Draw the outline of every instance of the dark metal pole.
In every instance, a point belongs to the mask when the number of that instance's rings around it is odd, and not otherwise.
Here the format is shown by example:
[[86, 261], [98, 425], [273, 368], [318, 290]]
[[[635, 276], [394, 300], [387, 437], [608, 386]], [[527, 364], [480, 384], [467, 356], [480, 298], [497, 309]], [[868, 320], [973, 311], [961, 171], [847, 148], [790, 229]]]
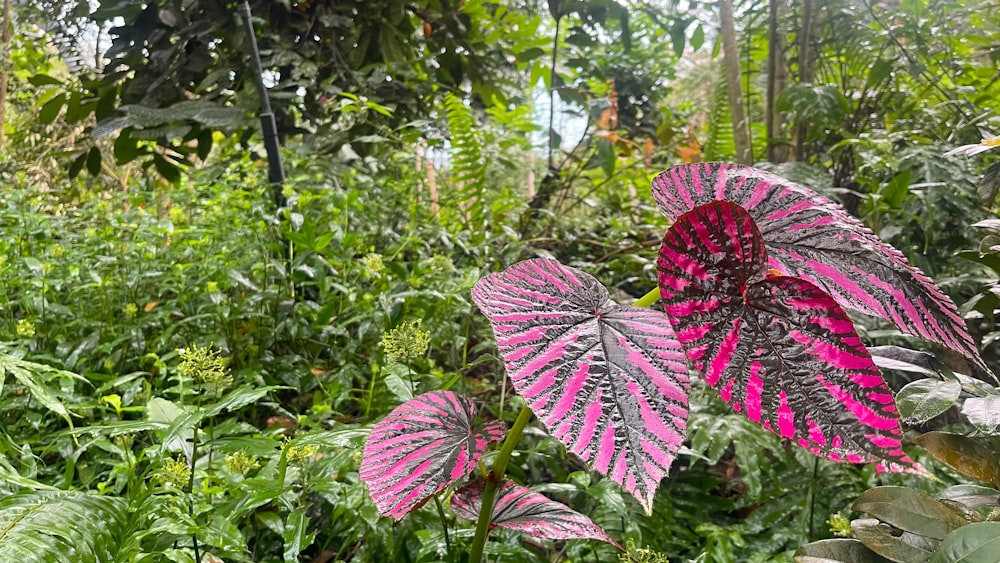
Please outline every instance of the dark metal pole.
[[268, 162], [269, 180], [272, 185], [274, 203], [279, 209], [286, 206], [286, 199], [282, 193], [285, 176], [280, 156], [278, 135], [275, 117], [271, 107], [267, 90], [263, 80], [263, 70], [252, 21], [252, 17], [248, 0], [243, 0], [240, 4], [244, 29], [246, 33], [250, 47], [254, 83], [259, 95], [261, 111], [260, 118]]

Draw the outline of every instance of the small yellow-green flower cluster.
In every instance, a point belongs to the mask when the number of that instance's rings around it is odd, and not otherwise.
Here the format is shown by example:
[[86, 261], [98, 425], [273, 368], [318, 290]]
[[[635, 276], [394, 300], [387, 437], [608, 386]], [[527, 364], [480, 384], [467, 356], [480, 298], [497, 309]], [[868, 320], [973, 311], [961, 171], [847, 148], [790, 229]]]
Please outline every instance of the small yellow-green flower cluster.
[[289, 463], [293, 463], [297, 462], [302, 463], [313, 460], [317, 455], [319, 450], [318, 446], [314, 445], [297, 446], [293, 445], [291, 446], [287, 446], [286, 458]]
[[30, 338], [34, 337], [36, 332], [35, 325], [30, 321], [26, 319], [21, 319], [17, 321], [16, 329], [16, 333], [19, 338]]
[[428, 268], [431, 272], [436, 274], [449, 273], [454, 270], [454, 264], [450, 257], [443, 255], [434, 255], [428, 263]]
[[225, 457], [226, 468], [228, 472], [241, 475], [244, 475], [260, 467], [256, 457], [250, 456], [243, 452], [237, 452]]
[[131, 302], [126, 304], [123, 311], [125, 315], [130, 318], [134, 317], [138, 313], [138, 308], [136, 304]]
[[828, 523], [830, 527], [830, 532], [837, 537], [851, 537], [851, 521], [839, 512], [837, 512], [828, 518]]
[[232, 384], [233, 380], [227, 368], [227, 359], [220, 356], [218, 352], [210, 348], [204, 348], [194, 345], [190, 348], [177, 350], [182, 359], [178, 368], [179, 372], [183, 377], [192, 379], [197, 382], [212, 386], [219, 390], [227, 387]]
[[171, 487], [181, 489], [187, 485], [191, 477], [191, 471], [186, 461], [176, 458], [168, 458], [156, 472], [154, 477], [157, 482], [167, 487]]
[[377, 253], [370, 253], [362, 258], [362, 262], [365, 272], [368, 277], [379, 277], [385, 268], [383, 256]]
[[430, 336], [428, 332], [421, 329], [422, 319], [411, 322], [404, 322], [389, 332], [384, 334], [381, 341], [388, 362], [399, 362], [419, 357], [425, 354], [429, 346]]
[[669, 563], [668, 558], [663, 554], [648, 548], [639, 548], [634, 539], [629, 538], [626, 545], [626, 552], [619, 554], [619, 561], [622, 563]]

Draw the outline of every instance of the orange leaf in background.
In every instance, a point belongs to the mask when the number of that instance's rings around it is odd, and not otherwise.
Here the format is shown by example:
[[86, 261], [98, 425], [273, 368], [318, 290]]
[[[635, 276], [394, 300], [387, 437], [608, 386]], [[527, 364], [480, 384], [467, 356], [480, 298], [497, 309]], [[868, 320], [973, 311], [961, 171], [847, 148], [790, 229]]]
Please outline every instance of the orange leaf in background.
[[651, 138], [645, 138], [643, 145], [643, 156], [644, 164], [647, 168], [652, 166], [652, 157], [654, 149], [654, 144]]
[[688, 138], [689, 145], [678, 145], [677, 149], [676, 149], [681, 159], [686, 163], [700, 162], [702, 154], [700, 144], [693, 135]]
[[619, 137], [617, 133], [613, 131], [597, 131], [595, 134], [598, 138], [602, 138], [607, 140], [612, 143], [616, 143], [619, 139]]
[[158, 304], [158, 302], [152, 301], [147, 303], [144, 307], [144, 312], [148, 313], [152, 311]]
[[318, 368], [313, 368], [309, 371], [311, 371], [312, 375], [317, 376], [321, 375], [326, 372], [325, 371], [325, 370]]

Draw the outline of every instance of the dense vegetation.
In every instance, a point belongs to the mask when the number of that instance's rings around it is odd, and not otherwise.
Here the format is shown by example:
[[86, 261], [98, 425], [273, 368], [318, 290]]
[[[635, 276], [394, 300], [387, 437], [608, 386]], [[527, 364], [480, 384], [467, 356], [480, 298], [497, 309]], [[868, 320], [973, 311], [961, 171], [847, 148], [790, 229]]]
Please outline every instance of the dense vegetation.
[[[693, 370], [684, 440], [648, 511], [626, 490], [600, 474], [532, 420], [506, 463], [506, 477], [586, 515], [629, 553], [605, 541], [539, 539], [497, 527], [484, 547], [490, 561], [791, 561], [806, 543], [850, 535], [864, 544], [814, 543], [799, 554], [837, 561], [954, 561], [960, 547], [996, 538], [1000, 509], [1000, 391], [987, 369], [1000, 374], [1000, 224], [995, 207], [1000, 180], [1000, 12], [988, 1], [629, 2], [613, 0], [474, 0], [249, 2], [265, 73], [256, 75], [238, 3], [204, 0], [132, 2], [49, 0], [8, 6], [0, 91], [0, 227], [0, 561], [467, 561], [476, 528], [447, 490], [398, 521], [380, 514], [359, 474], [365, 442], [374, 425], [400, 405], [428, 391], [450, 391], [470, 398], [481, 417], [513, 426], [524, 403], [510, 382], [489, 321], [472, 300], [477, 281], [526, 259], [551, 258], [596, 277], [617, 303], [631, 303], [657, 287], [657, 250], [672, 221], [659, 212], [649, 190], [652, 177], [674, 164], [735, 161], [776, 173], [836, 201], [933, 280], [954, 301], [985, 362], [903, 332], [895, 323], [851, 312], [856, 329], [882, 369], [903, 419], [905, 453], [938, 480], [819, 458], [738, 414]], [[285, 181], [270, 184], [257, 87], [266, 85], [276, 117]], [[482, 460], [492, 468], [500, 448], [490, 447]]]

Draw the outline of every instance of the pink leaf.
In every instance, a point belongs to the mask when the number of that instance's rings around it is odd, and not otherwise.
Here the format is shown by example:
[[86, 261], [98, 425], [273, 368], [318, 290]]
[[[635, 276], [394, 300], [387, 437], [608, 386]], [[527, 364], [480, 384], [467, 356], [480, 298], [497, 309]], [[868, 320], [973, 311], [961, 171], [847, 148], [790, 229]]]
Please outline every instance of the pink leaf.
[[839, 205], [807, 188], [770, 173], [749, 167], [716, 163], [677, 166], [662, 173], [653, 180], [653, 194], [661, 211], [674, 220], [699, 205], [719, 200], [731, 201], [743, 207], [758, 224], [768, 253], [770, 267], [811, 282], [829, 294], [842, 306], [885, 319], [903, 331], [959, 351], [983, 369], [987, 369], [953, 302], [920, 270], [910, 265], [899, 251], [885, 243]]
[[807, 280], [768, 271], [767, 255], [760, 231], [747, 211], [732, 202], [715, 202], [699, 206], [679, 217], [664, 238], [658, 262], [661, 295], [677, 336], [697, 372], [737, 411], [772, 432], [822, 457], [851, 463], [887, 461], [889, 469], [922, 472], [902, 451], [900, 423], [893, 396], [856, 332], [850, 318], [832, 298]]
[[448, 391], [434, 391], [416, 397], [399, 406], [374, 427], [366, 443], [360, 468], [360, 479], [366, 483], [376, 506], [381, 514], [391, 516], [397, 520], [449, 485], [466, 477], [475, 467], [489, 443], [502, 440], [505, 432], [503, 422], [494, 421], [475, 427], [475, 408], [470, 398]]
[[[538, 538], [556, 540], [579, 539], [595, 539], [609, 543], [624, 551], [621, 546], [589, 518], [560, 503], [532, 491], [509, 480], [505, 480], [497, 493], [489, 529], [500, 527], [517, 531]], [[470, 482], [458, 490], [451, 499], [451, 506], [457, 517], [476, 522], [482, 509], [482, 497], [484, 481], [480, 479]]]
[[684, 355], [667, 319], [659, 311], [618, 305], [610, 301], [607, 290], [593, 277], [549, 259], [536, 259], [518, 263], [505, 271], [482, 278], [473, 289], [473, 299], [492, 324], [499, 349], [514, 387], [550, 432], [570, 450], [632, 493], [649, 512], [659, 481], [665, 477], [685, 434], [689, 386]]

